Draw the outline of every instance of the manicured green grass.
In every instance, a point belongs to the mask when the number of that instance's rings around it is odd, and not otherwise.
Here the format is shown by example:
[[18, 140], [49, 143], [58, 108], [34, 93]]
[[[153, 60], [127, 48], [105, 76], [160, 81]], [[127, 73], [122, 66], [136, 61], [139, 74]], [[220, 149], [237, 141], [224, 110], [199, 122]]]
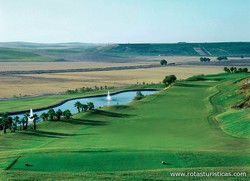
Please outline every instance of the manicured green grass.
[[[0, 176], [6, 180], [11, 179], [25, 180], [29, 179], [42, 180], [46, 179], [55, 180], [98, 180], [102, 179], [127, 180], [158, 180], [193, 180], [194, 177], [183, 178], [179, 177], [174, 178], [170, 177], [170, 172], [202, 171], [245, 172], [249, 171], [249, 139], [238, 138], [221, 130], [219, 123], [218, 127], [213, 126], [214, 117], [224, 112], [224, 105], [232, 104], [233, 100], [228, 102], [221, 97], [227, 95], [226, 91], [232, 89], [222, 87], [230, 85], [233, 90], [237, 90], [232, 83], [239, 79], [250, 76], [246, 74], [222, 74], [217, 76], [213, 75], [207, 77], [207, 81], [187, 81], [177, 82], [175, 86], [126, 105], [113, 106], [74, 115], [74, 119], [39, 123], [37, 132], [31, 129], [24, 131], [18, 131], [18, 133], [9, 133], [0, 135], [0, 168], [5, 171], [0, 172]], [[232, 177], [228, 178], [215, 177], [211, 179], [219, 180], [223, 179], [236, 180]], [[240, 124], [234, 124], [235, 129], [241, 130]], [[25, 167], [26, 163], [34, 166]], [[166, 166], [160, 163], [165, 160]], [[242, 179], [249, 180], [249, 176]], [[219, 108], [215, 103], [221, 104]]]
[[244, 138], [249, 138], [250, 136], [250, 115], [249, 110], [245, 109], [246, 110], [234, 110], [228, 111], [223, 114], [222, 114], [217, 117], [220, 122], [220, 126], [225, 132], [234, 136], [236, 136]]
[[250, 75], [248, 74], [236, 74], [232, 75], [229, 75], [228, 78], [234, 78], [232, 79], [228, 79], [215, 87], [219, 91], [215, 98], [212, 100], [212, 104], [217, 108], [216, 118], [219, 123], [221, 129], [228, 134], [234, 136], [244, 138], [250, 138], [250, 118], [250, 113], [248, 109], [236, 110], [238, 109], [231, 108], [237, 103], [244, 99], [244, 98], [248, 92], [248, 91], [244, 92], [240, 91], [240, 89], [245, 82], [246, 78], [241, 81], [243, 77], [244, 78], [250, 77]]
[[[140, 171], [134, 171], [112, 172], [54, 172], [39, 172], [29, 171], [25, 172], [21, 171], [4, 171], [0, 172], [1, 178], [4, 180], [16, 180], [17, 177], [19, 181], [20, 180], [42, 180], [40, 181], [47, 180], [119, 180], [123, 180], [129, 181], [133, 180], [137, 181], [146, 180], [167, 180], [165, 181], [174, 180], [202, 180], [200, 179], [213, 181], [216, 180], [220, 181], [223, 180], [228, 180], [233, 181], [237, 180], [248, 181], [250, 176], [244, 177], [245, 176], [237, 177], [218, 177], [220, 176], [202, 177], [171, 177], [170, 174], [178, 172], [185, 173], [189, 172], [192, 173], [196, 172], [197, 173], [201, 173], [205, 171], [208, 173], [213, 173], [222, 172], [226, 170], [232, 173], [237, 172], [235, 173], [240, 173], [244, 170], [249, 170], [249, 167], [215, 167], [217, 168], [209, 167], [199, 167], [197, 168], [177, 168], [179, 169], [173, 168], [159, 169]], [[249, 176], [250, 172], [249, 171], [245, 173]]]

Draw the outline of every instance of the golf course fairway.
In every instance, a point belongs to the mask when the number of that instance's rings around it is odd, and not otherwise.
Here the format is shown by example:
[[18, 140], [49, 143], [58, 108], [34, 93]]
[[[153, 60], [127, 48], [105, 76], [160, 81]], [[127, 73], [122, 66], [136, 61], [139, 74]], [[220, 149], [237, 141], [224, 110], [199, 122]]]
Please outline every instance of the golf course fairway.
[[[170, 177], [172, 172], [246, 172], [247, 176], [241, 177], [206, 177], [205, 180], [249, 180], [250, 159], [249, 148], [249, 121], [250, 113], [249, 109], [238, 110], [231, 108], [243, 98], [244, 94], [238, 92], [246, 79], [250, 77], [250, 73], [239, 73], [237, 74], [223, 74], [203, 76], [202, 80], [196, 77], [176, 82], [173, 86], [126, 105], [116, 105], [81, 113], [74, 115], [72, 119], [56, 121], [45, 121], [38, 124], [37, 130], [29, 129], [0, 135], [0, 179], [6, 180], [96, 180], [194, 180], [194, 177]], [[249, 95], [249, 88], [245, 93]]]

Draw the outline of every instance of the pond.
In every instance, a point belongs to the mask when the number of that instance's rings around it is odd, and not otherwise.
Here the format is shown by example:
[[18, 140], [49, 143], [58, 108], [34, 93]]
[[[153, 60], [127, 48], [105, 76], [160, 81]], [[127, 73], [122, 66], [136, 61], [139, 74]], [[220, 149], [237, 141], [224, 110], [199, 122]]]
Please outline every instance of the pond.
[[[51, 108], [53, 108], [56, 112], [59, 108], [60, 109], [63, 111], [67, 110], [67, 109], [71, 111], [72, 114], [74, 114], [78, 112], [76, 107], [74, 105], [76, 101], [78, 101], [84, 104], [85, 104], [88, 102], [93, 102], [95, 107], [95, 108], [112, 105], [117, 105], [126, 104], [132, 101], [136, 95], [137, 90], [132, 90], [134, 91], [127, 91], [110, 94], [111, 98], [111, 99], [109, 102], [107, 99], [107, 95], [95, 96], [88, 97], [82, 98], [78, 98], [71, 100], [69, 100], [59, 105], [54, 106], [49, 108], [42, 109], [38, 111], [33, 110], [34, 115], [36, 113], [39, 117], [42, 113], [47, 112]], [[144, 90], [140, 92], [146, 96], [154, 93], [158, 91], [156, 90]], [[11, 116], [19, 116], [21, 119], [23, 116], [23, 114], [11, 114]], [[32, 104], [31, 107], [32, 109]]]

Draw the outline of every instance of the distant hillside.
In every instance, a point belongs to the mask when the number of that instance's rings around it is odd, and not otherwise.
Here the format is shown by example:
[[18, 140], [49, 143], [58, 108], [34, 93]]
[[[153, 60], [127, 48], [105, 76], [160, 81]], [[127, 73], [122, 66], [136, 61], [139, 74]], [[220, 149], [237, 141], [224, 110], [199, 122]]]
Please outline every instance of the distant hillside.
[[0, 47], [7, 48], [14, 48], [37, 49], [53, 49], [70, 48], [86, 48], [96, 46], [95, 44], [85, 43], [72, 42], [70, 43], [40, 43], [22, 42], [0, 42]]
[[0, 61], [4, 62], [5, 61], [53, 61], [56, 59], [54, 58], [53, 58], [45, 56], [41, 56], [32, 52], [23, 50], [22, 49], [18, 49], [6, 48], [0, 48]]
[[186, 43], [164, 44], [97, 44], [75, 43], [63, 43], [43, 44], [37, 43], [15, 42], [7, 42], [5, 43], [0, 43], [0, 61], [72, 61], [100, 61], [121, 62], [134, 61], [136, 60], [130, 57], [137, 56], [159, 56], [157, 55], [166, 56], [238, 56], [250, 56], [250, 42], [239, 42], [217, 43]]
[[250, 55], [250, 42], [242, 42], [237, 43], [189, 43], [167, 44], [119, 44], [115, 46], [110, 46], [110, 48], [100, 49], [99, 48], [99, 52], [110, 54], [118, 54], [141, 55], [156, 55], [173, 56], [171, 55], [180, 56], [231, 56]]

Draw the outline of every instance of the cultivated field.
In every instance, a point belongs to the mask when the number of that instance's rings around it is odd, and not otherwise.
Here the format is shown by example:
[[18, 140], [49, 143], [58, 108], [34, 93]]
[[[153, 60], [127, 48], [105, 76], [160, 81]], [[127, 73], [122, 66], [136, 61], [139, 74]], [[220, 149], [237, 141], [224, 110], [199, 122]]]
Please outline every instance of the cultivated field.
[[41, 70], [59, 70], [72, 69], [91, 68], [101, 68], [110, 67], [129, 66], [155, 64], [159, 65], [159, 62], [158, 62], [147, 60], [147, 61], [127, 63], [119, 63], [99, 62], [51, 62], [0, 62], [0, 72], [3, 71], [22, 71]]
[[[208, 74], [219, 73], [223, 71], [223, 67], [213, 66], [168, 66], [170, 67], [165, 67], [142, 69], [121, 70], [113, 71], [103, 71], [87, 72], [65, 73], [39, 74], [34, 74], [6, 75], [1, 75], [0, 90], [0, 98], [11, 98], [15, 96], [33, 95], [50, 93], [63, 92], [69, 89], [72, 89], [84, 87], [105, 86], [126, 86], [144, 82], [149, 83], [157, 83], [161, 82], [166, 75], [174, 74], [180, 79], [184, 79], [191, 76], [201, 74]], [[93, 66], [98, 66], [96, 65], [90, 65]]]

